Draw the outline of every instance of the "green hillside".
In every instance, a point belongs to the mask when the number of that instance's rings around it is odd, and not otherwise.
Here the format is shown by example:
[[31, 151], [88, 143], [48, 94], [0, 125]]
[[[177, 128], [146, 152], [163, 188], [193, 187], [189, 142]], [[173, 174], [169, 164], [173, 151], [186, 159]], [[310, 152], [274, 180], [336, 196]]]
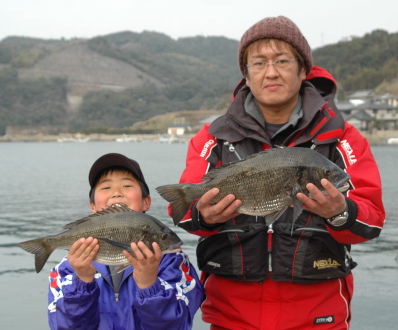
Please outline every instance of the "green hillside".
[[[398, 77], [398, 33], [389, 34], [388, 32], [381, 30], [376, 30], [360, 38], [356, 37], [348, 41], [343, 41], [336, 44], [326, 46], [315, 50], [313, 54], [314, 58], [316, 64], [328, 69], [336, 78], [339, 83], [341, 93], [341, 97], [350, 92], [361, 89], [375, 89], [381, 84], [392, 81]], [[386, 85], [383, 91], [388, 91]]]
[[[136, 33], [127, 31], [89, 39], [49, 40], [21, 37], [8, 37], [0, 42], [0, 134], [4, 134], [6, 126], [57, 126], [60, 130], [105, 131], [110, 128], [125, 128], [153, 117], [170, 112], [206, 109], [223, 109], [230, 100], [232, 90], [241, 77], [236, 63], [237, 41], [221, 37], [196, 37], [173, 39], [161, 33], [149, 32]], [[339, 84], [339, 98], [343, 99], [347, 93], [360, 89], [376, 89], [381, 92], [398, 93], [398, 33], [390, 34], [381, 30], [376, 30], [362, 37], [358, 37], [314, 50], [314, 63], [327, 69], [336, 77]]]

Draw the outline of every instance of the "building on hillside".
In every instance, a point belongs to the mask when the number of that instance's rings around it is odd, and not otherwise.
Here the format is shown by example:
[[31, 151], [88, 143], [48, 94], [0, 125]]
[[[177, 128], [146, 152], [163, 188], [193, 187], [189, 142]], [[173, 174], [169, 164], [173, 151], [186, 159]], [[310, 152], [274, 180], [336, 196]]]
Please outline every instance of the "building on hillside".
[[397, 97], [390, 97], [387, 102], [375, 96], [371, 100], [364, 99], [360, 102], [355, 102], [356, 104], [349, 102], [345, 102], [337, 103], [336, 105], [343, 115], [344, 119], [352, 124], [361, 130], [370, 131], [374, 129], [385, 130], [394, 130], [398, 129], [398, 106], [393, 104], [398, 104], [398, 102], [395, 103], [398, 99]]
[[183, 136], [186, 132], [191, 131], [191, 127], [190, 126], [185, 124], [180, 124], [182, 125], [177, 125], [169, 126], [167, 130], [167, 134], [170, 135], [179, 136]]
[[378, 101], [389, 104], [390, 105], [396, 107], [398, 107], [398, 97], [395, 95], [388, 93], [378, 96], [376, 96], [376, 101]]
[[355, 105], [359, 105], [374, 100], [375, 96], [374, 92], [371, 90], [359, 90], [353, 93], [348, 96], [348, 100], [351, 104]]

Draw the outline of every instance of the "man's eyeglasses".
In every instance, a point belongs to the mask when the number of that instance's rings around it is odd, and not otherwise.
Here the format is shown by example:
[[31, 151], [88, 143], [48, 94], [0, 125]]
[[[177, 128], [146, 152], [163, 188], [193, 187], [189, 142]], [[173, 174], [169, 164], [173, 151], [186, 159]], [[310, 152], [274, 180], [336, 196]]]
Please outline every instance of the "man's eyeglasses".
[[297, 61], [297, 58], [291, 58], [287, 59], [278, 59], [274, 61], [268, 62], [263, 61], [259, 61], [249, 64], [246, 65], [247, 69], [251, 72], [252, 72], [256, 73], [265, 71], [268, 66], [269, 65], [273, 65], [275, 69], [280, 70], [281, 70], [285, 69], [289, 67], [291, 63]]

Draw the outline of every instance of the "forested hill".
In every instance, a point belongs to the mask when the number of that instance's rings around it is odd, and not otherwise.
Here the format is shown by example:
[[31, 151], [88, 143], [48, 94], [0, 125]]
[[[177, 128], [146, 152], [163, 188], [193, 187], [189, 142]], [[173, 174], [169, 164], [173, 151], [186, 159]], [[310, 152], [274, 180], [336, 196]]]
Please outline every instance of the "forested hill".
[[355, 36], [348, 41], [344, 41], [317, 49], [313, 52], [315, 63], [328, 69], [336, 78], [339, 83], [343, 95], [356, 90], [363, 89], [381, 89], [398, 95], [398, 33], [394, 33], [390, 34], [383, 30], [376, 30], [360, 38]]
[[[0, 134], [4, 134], [6, 125], [37, 126], [54, 126], [77, 130], [107, 127], [126, 127], [159, 114], [175, 111], [222, 108], [229, 102], [232, 90], [241, 76], [236, 64], [238, 41], [220, 37], [192, 37], [175, 40], [163, 34], [154, 32], [122, 32], [90, 39], [48, 40], [20, 37], [7, 37], [0, 42]], [[336, 76], [340, 85], [341, 96], [348, 91], [365, 88], [385, 88], [394, 93], [394, 80], [398, 75], [398, 33], [391, 34], [378, 30], [361, 37], [316, 49], [314, 53], [315, 64], [325, 67]]]

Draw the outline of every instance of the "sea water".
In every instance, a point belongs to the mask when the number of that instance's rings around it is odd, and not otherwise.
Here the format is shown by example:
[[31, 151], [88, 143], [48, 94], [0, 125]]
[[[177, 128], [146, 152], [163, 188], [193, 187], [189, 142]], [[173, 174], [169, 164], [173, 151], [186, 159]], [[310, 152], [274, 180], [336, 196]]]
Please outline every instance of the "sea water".
[[[186, 144], [176, 144], [145, 142], [116, 143], [112, 142], [62, 143], [0, 143], [0, 293], [0, 329], [25, 329], [38, 330], [47, 328], [47, 278], [49, 269], [59, 261], [66, 253], [62, 250], [56, 250], [39, 275], [34, 272], [34, 257], [16, 246], [17, 242], [59, 232], [63, 225], [89, 214], [88, 191], [88, 172], [91, 165], [99, 156], [109, 152], [119, 152], [135, 159], [140, 163], [148, 184], [151, 189], [152, 203], [150, 214], [160, 219], [173, 228], [184, 241], [184, 249], [196, 266], [195, 248], [198, 238], [174, 226], [167, 214], [167, 204], [156, 192], [153, 188], [164, 184], [177, 183], [185, 164]], [[372, 150], [378, 162], [383, 182], [383, 198], [387, 213], [387, 222], [380, 237], [369, 242], [353, 246], [352, 255], [359, 265], [354, 269], [355, 283], [355, 292], [352, 306], [353, 310], [352, 329], [394, 329], [398, 321], [398, 180], [396, 167], [398, 156], [398, 146], [374, 146]], [[195, 318], [194, 330], [209, 329], [208, 325], [202, 322], [198, 311]]]

